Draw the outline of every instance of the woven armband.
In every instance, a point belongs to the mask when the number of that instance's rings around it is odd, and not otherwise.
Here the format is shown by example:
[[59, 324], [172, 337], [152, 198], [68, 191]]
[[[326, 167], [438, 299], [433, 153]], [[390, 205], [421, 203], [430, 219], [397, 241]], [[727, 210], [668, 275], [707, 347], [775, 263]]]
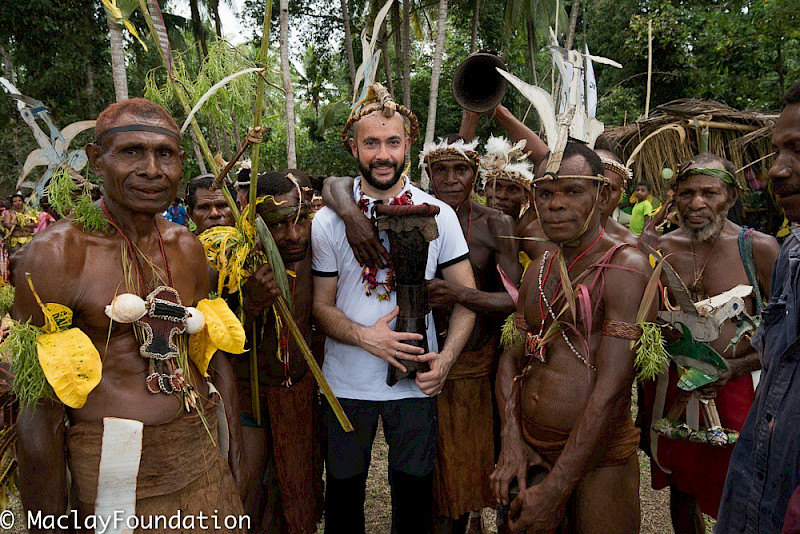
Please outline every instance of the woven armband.
[[642, 328], [636, 324], [619, 321], [609, 320], [604, 320], [602, 327], [602, 335], [635, 341], [639, 340], [642, 335]]

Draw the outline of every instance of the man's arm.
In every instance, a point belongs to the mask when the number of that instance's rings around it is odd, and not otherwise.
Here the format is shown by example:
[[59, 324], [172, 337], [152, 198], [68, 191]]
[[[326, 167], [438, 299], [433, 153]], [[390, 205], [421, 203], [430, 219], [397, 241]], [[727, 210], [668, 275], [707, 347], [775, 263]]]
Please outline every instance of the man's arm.
[[6, 209], [3, 213], [3, 225], [9, 230], [13, 228], [16, 224], [16, 220], [15, 213], [10, 209]]
[[753, 239], [752, 243], [753, 257], [756, 265], [757, 277], [763, 298], [767, 301], [770, 297], [772, 291], [770, 286], [774, 264], [780, 251], [780, 246], [774, 237], [760, 232], [753, 232]]
[[[475, 312], [487, 314], [503, 319], [514, 310], [515, 305], [512, 298], [505, 290], [497, 292], [486, 292], [462, 286], [440, 279], [428, 280], [429, 301], [432, 308], [450, 307], [457, 303], [462, 305]], [[498, 212], [489, 217], [488, 222], [490, 235], [496, 236], [496, 259], [503, 271], [515, 286], [518, 285], [521, 272], [521, 267], [519, 263], [519, 246], [517, 240], [501, 237], [505, 236], [514, 236], [514, 224], [512, 219], [506, 215]]]
[[[592, 467], [592, 460], [600, 458], [609, 445], [606, 440], [609, 428], [624, 417], [629, 417], [628, 411], [631, 397], [631, 386], [635, 375], [634, 356], [629, 340], [606, 336], [602, 336], [596, 352], [596, 380], [582, 412], [572, 429], [563, 451], [549, 473], [540, 484], [527, 489], [511, 505], [510, 517], [521, 512], [520, 517], [512, 522], [512, 529], [529, 528], [536, 530], [548, 530], [554, 528], [563, 516], [566, 500], [584, 476]], [[637, 251], [624, 249], [618, 253], [619, 258], [614, 263], [626, 268], [638, 271], [641, 275], [620, 269], [610, 268], [606, 271], [606, 281], [603, 297], [605, 319], [631, 323], [635, 323], [639, 306], [651, 271], [646, 258]], [[647, 319], [652, 319], [656, 313], [654, 308]]]
[[[225, 410], [225, 414], [229, 435], [228, 463], [241, 494], [244, 495], [245, 469], [242, 432], [239, 411], [236, 378], [232, 365], [224, 353], [218, 351], [211, 358], [207, 372], [211, 377], [214, 385], [218, 391]], [[208, 269], [203, 248], [195, 236], [186, 230], [182, 230], [181, 241], [181, 247], [186, 253], [186, 261], [191, 262], [192, 272], [196, 273], [194, 304], [208, 297], [209, 290], [208, 285], [209, 280]]]
[[323, 181], [322, 195], [324, 204], [340, 216], [345, 224], [346, 236], [356, 259], [362, 265], [384, 268], [387, 262], [391, 261], [391, 257], [380, 241], [377, 230], [372, 221], [365, 216], [353, 199], [352, 193], [354, 180], [350, 177], [329, 177]]
[[[438, 353], [428, 353], [418, 358], [419, 361], [424, 361], [430, 363], [430, 371], [423, 373], [417, 373], [416, 383], [426, 395], [435, 395], [440, 391], [449, 371], [469, 338], [475, 322], [475, 313], [462, 305], [456, 303], [452, 310], [448, 328], [448, 334], [443, 347]], [[471, 289], [475, 289], [475, 281], [471, 265], [467, 258], [457, 263], [444, 268], [442, 272], [444, 279], [451, 284], [465, 287]]]
[[530, 152], [528, 157], [535, 166], [545, 158], [549, 152], [549, 149], [542, 139], [529, 128], [524, 123], [518, 119], [506, 108], [500, 103], [493, 112], [487, 112], [487, 116], [500, 125], [515, 142], [525, 138], [526, 144], [524, 150]]
[[481, 115], [478, 113], [464, 109], [462, 116], [462, 122], [458, 134], [464, 140], [469, 143], [474, 139], [477, 128]]
[[[63, 515], [68, 511], [65, 447], [65, 408], [59, 400], [44, 400], [33, 406], [21, 406], [17, 424], [18, 439], [17, 444], [20, 495], [24, 509], [34, 514], [40, 512], [44, 515]], [[44, 317], [34, 298], [26, 280], [25, 273], [30, 272], [38, 294], [44, 302], [56, 302], [68, 305], [67, 294], [69, 284], [64, 283], [63, 274], [57, 275], [59, 271], [66, 272], [71, 270], [68, 266], [60, 265], [59, 259], [63, 257], [60, 244], [53, 238], [39, 240], [28, 245], [26, 254], [16, 256], [12, 263], [16, 290], [12, 316], [15, 320], [23, 322], [30, 320], [32, 324], [39, 326], [44, 325]], [[47, 532], [43, 529], [30, 532]], [[58, 233], [50, 233], [51, 238]]]
[[358, 347], [406, 372], [407, 370], [397, 359], [416, 360], [418, 355], [422, 354], [423, 349], [404, 343], [406, 341], [423, 339], [421, 334], [394, 331], [387, 325], [399, 314], [399, 307], [395, 307], [393, 311], [377, 320], [372, 326], [365, 326], [351, 321], [335, 304], [338, 277], [313, 276], [313, 315], [317, 323], [326, 335], [342, 343]]

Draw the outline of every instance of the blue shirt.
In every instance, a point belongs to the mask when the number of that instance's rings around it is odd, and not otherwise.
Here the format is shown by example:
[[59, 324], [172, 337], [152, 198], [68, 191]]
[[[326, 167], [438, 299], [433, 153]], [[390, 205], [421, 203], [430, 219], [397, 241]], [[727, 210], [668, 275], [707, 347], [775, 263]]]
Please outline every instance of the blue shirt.
[[781, 532], [784, 517], [791, 494], [800, 483], [800, 375], [797, 371], [800, 360], [800, 340], [797, 335], [800, 322], [800, 231], [795, 230], [786, 241], [774, 267], [771, 283], [771, 299], [762, 312], [762, 323], [752, 339], [752, 345], [760, 353], [763, 367], [759, 384], [754, 401], [732, 456], [715, 529], [716, 533], [744, 533], [761, 534]]

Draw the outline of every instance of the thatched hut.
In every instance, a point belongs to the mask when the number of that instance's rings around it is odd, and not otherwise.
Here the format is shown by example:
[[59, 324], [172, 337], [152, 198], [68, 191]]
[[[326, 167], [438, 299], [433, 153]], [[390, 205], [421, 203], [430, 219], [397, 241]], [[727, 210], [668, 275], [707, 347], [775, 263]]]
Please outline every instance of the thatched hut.
[[661, 178], [664, 167], [676, 170], [680, 164], [699, 152], [703, 133], [707, 127], [709, 152], [722, 156], [732, 161], [737, 169], [735, 178], [743, 190], [741, 222], [774, 234], [783, 222], [783, 216], [767, 184], [767, 172], [774, 159], [771, 143], [771, 137], [777, 115], [737, 110], [717, 102], [688, 99], [682, 99], [659, 106], [647, 117], [625, 126], [608, 128], [598, 141], [598, 146], [605, 146], [616, 151], [632, 170], [636, 181], [644, 179], [650, 183], [656, 196], [663, 198], [670, 183]]
[[736, 178], [742, 188], [749, 191], [750, 177], [764, 176], [771, 163], [771, 134], [776, 116], [734, 109], [718, 102], [686, 99], [671, 102], [658, 107], [648, 116], [626, 126], [607, 128], [600, 138], [612, 145], [624, 160], [628, 161], [636, 179], [645, 179], [654, 185], [654, 191], [662, 197], [668, 183], [661, 179], [661, 169], [668, 168], [677, 169], [678, 165], [699, 152], [702, 130], [707, 126], [709, 130], [709, 152], [731, 159], [738, 170]]

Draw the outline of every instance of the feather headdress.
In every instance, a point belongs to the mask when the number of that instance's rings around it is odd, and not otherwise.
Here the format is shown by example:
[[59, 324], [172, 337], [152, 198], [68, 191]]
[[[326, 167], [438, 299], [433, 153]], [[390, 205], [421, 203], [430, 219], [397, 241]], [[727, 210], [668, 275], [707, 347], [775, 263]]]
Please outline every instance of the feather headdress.
[[484, 181], [496, 179], [510, 181], [518, 184], [528, 191], [533, 179], [532, 165], [527, 161], [527, 155], [524, 151], [526, 143], [524, 139], [513, 145], [507, 138], [491, 136], [485, 144], [485, 152], [481, 159], [481, 175]]
[[[546, 142], [551, 154], [547, 166], [544, 179], [555, 179], [559, 177], [558, 173], [566, 144], [569, 137], [585, 143], [592, 149], [597, 138], [603, 131], [604, 125], [594, 117], [596, 105], [596, 90], [593, 78], [592, 61], [620, 67], [618, 63], [608, 59], [589, 55], [588, 51], [584, 54], [574, 50], [566, 50], [559, 45], [551, 29], [551, 50], [554, 66], [561, 73], [562, 85], [560, 92], [560, 103], [558, 116], [556, 113], [556, 107], [550, 94], [542, 89], [527, 83], [508, 72], [498, 69], [498, 72], [520, 91], [532, 104], [536, 109], [545, 132]], [[600, 179], [600, 177], [585, 177], [589, 179]]]
[[[341, 139], [346, 149], [350, 152], [349, 139], [349, 132], [353, 124], [365, 116], [379, 110], [385, 117], [392, 117], [396, 111], [408, 119], [407, 134], [413, 142], [419, 135], [419, 127], [418, 120], [411, 110], [395, 102], [392, 96], [382, 84], [375, 82], [381, 50], [376, 48], [381, 27], [394, 0], [388, 0], [377, 14], [373, 24], [371, 39], [367, 40], [367, 28], [363, 30], [361, 35], [362, 53], [362, 63], [357, 70], [354, 82], [354, 98], [349, 118], [341, 133]], [[357, 93], [361, 86], [361, 94]]]
[[438, 161], [452, 160], [457, 159], [465, 159], [476, 171], [480, 166], [480, 155], [477, 151], [477, 147], [479, 142], [477, 138], [471, 142], [467, 142], [460, 138], [450, 144], [445, 138], [440, 138], [438, 142], [431, 142], [425, 143], [419, 155], [419, 165], [421, 169], [421, 184], [429, 184], [429, 179], [428, 170], [429, 166]]

